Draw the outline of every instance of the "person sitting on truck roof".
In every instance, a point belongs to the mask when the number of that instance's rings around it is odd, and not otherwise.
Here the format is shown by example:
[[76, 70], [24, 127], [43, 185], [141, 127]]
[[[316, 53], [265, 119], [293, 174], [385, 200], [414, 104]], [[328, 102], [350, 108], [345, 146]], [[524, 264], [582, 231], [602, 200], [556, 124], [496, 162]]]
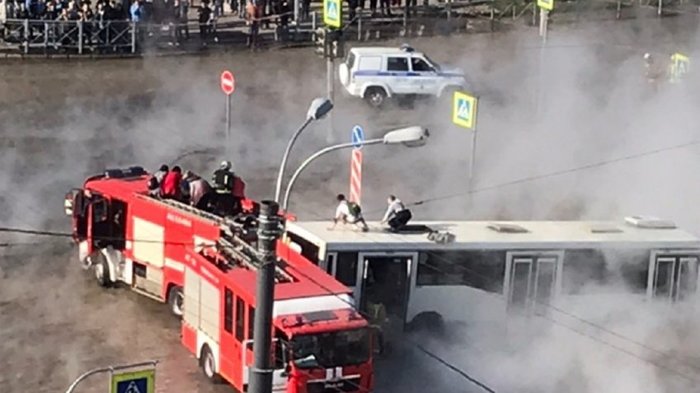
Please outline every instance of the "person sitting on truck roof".
[[163, 179], [169, 171], [169, 167], [167, 165], [163, 164], [157, 172], [155, 172], [149, 180], [148, 187], [150, 195], [156, 197], [160, 196], [160, 190]]
[[412, 217], [411, 211], [405, 207], [401, 200], [394, 195], [390, 195], [387, 199], [388, 207], [386, 212], [381, 222], [382, 223], [388, 223], [391, 231], [396, 232], [400, 231], [408, 222]]
[[176, 166], [166, 174], [162, 181], [161, 188], [161, 196], [165, 198], [181, 200], [181, 194], [180, 183], [182, 180], [182, 175], [180, 166]]
[[356, 202], [348, 202], [344, 194], [338, 194], [336, 198], [338, 202], [334, 219], [334, 225], [328, 229], [333, 229], [339, 221], [346, 223], [358, 225], [360, 226], [363, 232], [367, 232], [369, 228], [364, 219], [361, 213], [361, 208]]
[[207, 210], [210, 197], [204, 197], [211, 193], [211, 188], [208, 182], [199, 176], [190, 171], [186, 171], [184, 180], [187, 181], [188, 185], [189, 203], [198, 209]]

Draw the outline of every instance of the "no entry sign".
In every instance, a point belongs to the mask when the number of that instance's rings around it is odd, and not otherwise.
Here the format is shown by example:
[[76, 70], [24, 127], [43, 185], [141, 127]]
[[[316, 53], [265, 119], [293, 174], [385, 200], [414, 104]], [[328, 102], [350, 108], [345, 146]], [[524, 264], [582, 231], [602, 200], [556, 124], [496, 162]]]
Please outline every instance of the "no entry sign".
[[220, 83], [222, 91], [227, 95], [231, 95], [235, 89], [235, 80], [233, 75], [229, 70], [224, 70], [221, 75]]

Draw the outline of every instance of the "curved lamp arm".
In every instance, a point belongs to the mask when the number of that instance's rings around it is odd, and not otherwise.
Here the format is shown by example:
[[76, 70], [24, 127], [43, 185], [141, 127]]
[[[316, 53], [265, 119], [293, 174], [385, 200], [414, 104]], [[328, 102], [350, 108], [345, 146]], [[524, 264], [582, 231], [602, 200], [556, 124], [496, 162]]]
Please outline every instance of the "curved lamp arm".
[[303, 131], [313, 120], [313, 118], [308, 117], [299, 129], [295, 132], [290, 140], [289, 140], [280, 165], [276, 185], [274, 201], [279, 202], [281, 192], [282, 182], [283, 177], [285, 168], [289, 157], [290, 152], [294, 144], [300, 135]]
[[[344, 143], [327, 147], [321, 150], [308, 157], [299, 167], [292, 176], [287, 186], [282, 207], [283, 211], [287, 211], [289, 199], [293, 186], [298, 177], [305, 168], [313, 161], [319, 157], [330, 152], [347, 148], [351, 148], [357, 146], [353, 143]], [[365, 140], [361, 145], [363, 146], [384, 143], [384, 138]]]

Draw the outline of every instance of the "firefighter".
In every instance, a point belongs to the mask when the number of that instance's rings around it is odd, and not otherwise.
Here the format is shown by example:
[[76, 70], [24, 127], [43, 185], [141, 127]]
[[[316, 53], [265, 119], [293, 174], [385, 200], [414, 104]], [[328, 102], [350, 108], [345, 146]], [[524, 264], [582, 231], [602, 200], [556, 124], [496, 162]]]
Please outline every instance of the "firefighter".
[[231, 169], [231, 162], [226, 160], [221, 162], [220, 168], [215, 171], [213, 175], [212, 181], [217, 200], [216, 205], [217, 214], [224, 215], [236, 215], [241, 212], [241, 202], [245, 197], [245, 184], [242, 179], [234, 174]]
[[152, 177], [149, 180], [148, 187], [150, 195], [156, 197], [160, 196], [160, 188], [164, 177], [169, 171], [168, 165], [163, 164], [158, 171], [154, 173]]
[[389, 195], [387, 199], [388, 207], [386, 212], [381, 222], [383, 224], [387, 222], [392, 232], [397, 232], [404, 228], [408, 222], [412, 217], [411, 211], [405, 207], [401, 200], [394, 195]]
[[360, 226], [363, 232], [369, 231], [369, 228], [364, 219], [361, 212], [361, 208], [356, 202], [348, 202], [344, 194], [338, 194], [336, 198], [338, 202], [338, 204], [333, 222], [333, 226], [328, 229], [333, 230], [339, 221], [345, 224], [354, 224]]
[[167, 173], [162, 180], [160, 189], [162, 197], [172, 199], [181, 200], [181, 188], [180, 184], [182, 180], [182, 174], [180, 166], [175, 166], [172, 170]]

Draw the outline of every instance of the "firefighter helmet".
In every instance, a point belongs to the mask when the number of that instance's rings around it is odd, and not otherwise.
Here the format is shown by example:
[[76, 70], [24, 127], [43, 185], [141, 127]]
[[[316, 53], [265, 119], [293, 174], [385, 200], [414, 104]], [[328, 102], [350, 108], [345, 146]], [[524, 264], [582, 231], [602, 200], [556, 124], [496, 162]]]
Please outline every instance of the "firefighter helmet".
[[232, 166], [230, 161], [226, 160], [225, 160], [221, 162], [220, 167], [221, 169], [226, 170], [230, 170]]

